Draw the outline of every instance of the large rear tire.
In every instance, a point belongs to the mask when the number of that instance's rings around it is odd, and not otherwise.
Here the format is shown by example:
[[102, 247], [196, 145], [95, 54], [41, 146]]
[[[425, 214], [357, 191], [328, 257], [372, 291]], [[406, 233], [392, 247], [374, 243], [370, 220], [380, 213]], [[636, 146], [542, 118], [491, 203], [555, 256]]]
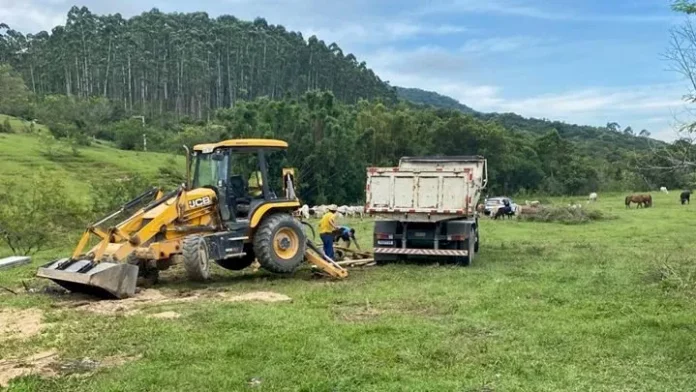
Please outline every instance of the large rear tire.
[[271, 272], [278, 273], [293, 273], [304, 260], [304, 256], [307, 240], [301, 224], [289, 214], [280, 213], [271, 215], [263, 219], [253, 239], [254, 251], [261, 267]]
[[201, 237], [188, 237], [183, 240], [183, 263], [189, 279], [196, 281], [204, 281], [210, 278], [210, 269], [208, 248], [205, 240]]

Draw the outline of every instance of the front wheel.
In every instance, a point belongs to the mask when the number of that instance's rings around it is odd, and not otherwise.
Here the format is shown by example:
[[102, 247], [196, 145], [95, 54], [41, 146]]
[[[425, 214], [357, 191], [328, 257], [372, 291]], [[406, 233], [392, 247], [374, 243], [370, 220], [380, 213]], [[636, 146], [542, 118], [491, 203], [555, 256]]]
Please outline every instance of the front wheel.
[[210, 269], [208, 249], [206, 242], [203, 237], [189, 237], [184, 239], [182, 245], [183, 263], [188, 276], [191, 280], [198, 281], [204, 281], [210, 278]]
[[289, 214], [279, 213], [265, 218], [261, 223], [253, 239], [254, 251], [261, 267], [271, 272], [278, 273], [291, 273], [295, 271], [304, 260], [305, 251], [307, 239], [301, 224]]

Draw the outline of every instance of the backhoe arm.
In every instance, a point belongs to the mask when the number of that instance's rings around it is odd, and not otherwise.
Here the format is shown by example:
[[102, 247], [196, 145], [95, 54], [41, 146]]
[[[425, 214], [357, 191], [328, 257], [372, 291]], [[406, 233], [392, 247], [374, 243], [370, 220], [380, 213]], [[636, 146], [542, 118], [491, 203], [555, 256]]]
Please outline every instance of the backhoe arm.
[[307, 242], [307, 248], [305, 252], [305, 258], [311, 263], [327, 274], [334, 278], [341, 279], [346, 278], [348, 274], [347, 270], [342, 267], [326, 256], [309, 240]]

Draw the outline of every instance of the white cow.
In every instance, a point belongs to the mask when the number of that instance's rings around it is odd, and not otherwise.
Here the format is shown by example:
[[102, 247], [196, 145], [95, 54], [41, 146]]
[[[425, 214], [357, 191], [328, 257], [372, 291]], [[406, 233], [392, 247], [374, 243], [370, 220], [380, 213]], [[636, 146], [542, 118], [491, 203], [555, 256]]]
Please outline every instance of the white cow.
[[315, 206], [311, 209], [314, 213], [314, 216], [317, 217], [321, 217], [328, 211], [328, 207], [325, 205], [321, 205], [319, 206]]
[[347, 216], [349, 217], [353, 215], [353, 212], [351, 208], [345, 205], [343, 205], [338, 207], [337, 212], [341, 214], [343, 216]]
[[298, 210], [298, 214], [304, 219], [309, 219], [310, 215], [309, 210], [310, 212], [309, 206], [305, 204], [299, 209]]
[[666, 187], [662, 186], [660, 189], [660, 193], [661, 192], [665, 194], [669, 194], [669, 192]]
[[353, 207], [349, 207], [353, 213], [353, 215], [357, 216], [361, 219], [363, 219], [365, 212], [364, 206], [351, 206]]
[[590, 192], [589, 199], [587, 199], [591, 202], [596, 202], [598, 198], [598, 194], [596, 192], [592, 192], [591, 194]]

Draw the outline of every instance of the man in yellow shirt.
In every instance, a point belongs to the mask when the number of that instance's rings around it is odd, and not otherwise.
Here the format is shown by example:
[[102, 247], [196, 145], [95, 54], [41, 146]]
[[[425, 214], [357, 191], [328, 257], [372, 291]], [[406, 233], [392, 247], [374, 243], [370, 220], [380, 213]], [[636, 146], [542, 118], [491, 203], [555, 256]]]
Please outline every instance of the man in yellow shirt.
[[248, 184], [249, 193], [251, 197], [257, 198], [262, 196], [263, 192], [262, 185], [262, 177], [260, 171], [256, 171], [251, 173]]
[[337, 205], [333, 204], [328, 207], [329, 211], [322, 217], [319, 223], [320, 238], [322, 239], [324, 254], [333, 260], [335, 258], [333, 245], [334, 239], [334, 231], [338, 229], [336, 222]]

